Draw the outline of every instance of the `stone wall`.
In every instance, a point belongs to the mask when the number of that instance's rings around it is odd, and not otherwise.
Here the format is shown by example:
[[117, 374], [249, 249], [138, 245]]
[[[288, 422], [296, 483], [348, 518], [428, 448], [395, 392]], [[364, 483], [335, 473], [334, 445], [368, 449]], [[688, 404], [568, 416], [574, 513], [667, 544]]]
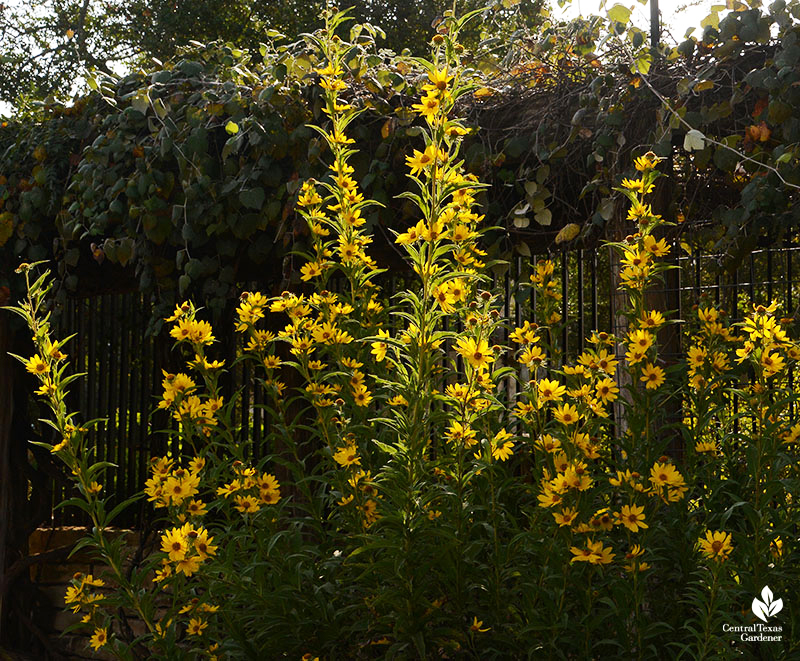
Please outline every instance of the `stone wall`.
[[[57, 528], [39, 528], [29, 537], [29, 558], [42, 554], [43, 560], [30, 566], [30, 579], [38, 588], [46, 604], [44, 611], [36, 620], [44, 624], [43, 631], [49, 638], [55, 648], [69, 659], [111, 659], [110, 655], [94, 652], [88, 645], [90, 634], [82, 632], [63, 633], [72, 625], [80, 621], [81, 615], [73, 613], [65, 608], [64, 596], [71, 579], [76, 573], [90, 574], [100, 578], [106, 569], [104, 565], [93, 560], [85, 548], [68, 558], [69, 550], [86, 534], [86, 529], [77, 527], [61, 527]], [[139, 542], [137, 532], [122, 530], [112, 534], [122, 534], [128, 537], [128, 546], [133, 547]]]

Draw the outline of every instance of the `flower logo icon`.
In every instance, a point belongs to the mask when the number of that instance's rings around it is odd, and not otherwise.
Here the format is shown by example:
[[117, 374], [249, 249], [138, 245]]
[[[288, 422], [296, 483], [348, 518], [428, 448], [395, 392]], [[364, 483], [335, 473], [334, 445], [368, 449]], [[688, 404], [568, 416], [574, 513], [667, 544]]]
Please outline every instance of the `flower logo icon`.
[[761, 600], [754, 598], [751, 607], [754, 614], [766, 624], [767, 620], [781, 611], [783, 607], [782, 599], [773, 600], [773, 594], [769, 587], [765, 586], [761, 592]]

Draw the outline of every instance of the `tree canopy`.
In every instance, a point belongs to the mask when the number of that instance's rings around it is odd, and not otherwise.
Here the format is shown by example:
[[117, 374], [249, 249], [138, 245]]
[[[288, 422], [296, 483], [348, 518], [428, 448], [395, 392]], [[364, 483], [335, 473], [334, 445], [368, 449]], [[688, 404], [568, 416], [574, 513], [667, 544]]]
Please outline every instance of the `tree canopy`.
[[[194, 42], [207, 43], [213, 41], [229, 43], [256, 56], [268, 34], [282, 33], [290, 40], [320, 27], [325, 0], [287, 0], [280, 2], [268, 0], [143, 0], [96, 2], [85, 0], [33, 0], [0, 4], [0, 37], [5, 49], [0, 59], [0, 101], [19, 102], [21, 96], [42, 99], [52, 94], [67, 95], [74, 91], [75, 80], [83, 77], [85, 71], [94, 69], [108, 73], [152, 66], [153, 60], [166, 61]], [[398, 53], [406, 49], [417, 55], [426, 54], [432, 28], [452, 4], [449, 0], [353, 0], [347, 3], [356, 22], [378, 25], [385, 31], [379, 44]], [[459, 4], [462, 12], [486, 6], [486, 28], [509, 32], [518, 27], [531, 27], [541, 22], [540, 10], [544, 0], [501, 1], [468, 0]], [[480, 30], [474, 29], [465, 36], [474, 43], [481, 37]]]

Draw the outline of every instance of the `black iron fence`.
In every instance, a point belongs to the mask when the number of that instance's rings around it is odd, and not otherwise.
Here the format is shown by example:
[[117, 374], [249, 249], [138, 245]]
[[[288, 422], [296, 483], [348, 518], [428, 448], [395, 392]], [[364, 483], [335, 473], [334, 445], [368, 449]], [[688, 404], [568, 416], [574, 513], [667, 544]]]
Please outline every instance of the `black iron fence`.
[[[176, 371], [181, 365], [180, 355], [171, 352], [172, 341], [166, 331], [154, 338], [143, 335], [151, 312], [149, 304], [138, 292], [69, 300], [60, 316], [57, 330], [61, 336], [76, 333], [69, 347], [72, 369], [87, 375], [74, 385], [71, 404], [85, 419], [105, 418], [90, 437], [98, 460], [108, 460], [119, 467], [107, 472], [105, 490], [119, 500], [143, 489], [150, 457], [181, 451], [169, 445], [174, 437], [158, 431], [171, 425], [169, 417], [157, 407], [163, 370]], [[663, 288], [651, 292], [656, 306], [673, 311], [675, 319], [687, 319], [695, 305], [713, 303], [724, 307], [734, 321], [746, 314], [745, 302], [779, 300], [784, 316], [792, 317], [800, 301], [800, 281], [797, 277], [800, 243], [795, 239], [757, 248], [735, 268], [723, 268], [722, 256], [696, 248], [681, 247], [681, 239], [674, 239], [670, 258], [677, 267], [666, 274]], [[552, 258], [561, 281], [564, 328], [561, 339], [563, 355], [574, 357], [584, 349], [585, 338], [594, 330], [620, 331], [622, 299], [615, 288], [614, 262], [608, 247], [513, 258], [507, 267], [500, 267], [494, 274], [495, 286], [503, 292], [505, 316], [519, 325], [526, 317], [536, 322], [531, 289], [519, 287], [527, 277], [527, 264], [542, 258]], [[228, 392], [240, 391], [233, 417], [258, 454], [270, 424], [261, 404], [265, 403], [264, 392], [252, 383], [248, 366], [241, 364], [232, 372]], [[227, 358], [233, 359], [236, 349], [235, 332], [214, 329]], [[53, 524], [80, 524], [80, 512], [53, 509]], [[141, 509], [132, 508], [119, 523], [135, 527], [147, 509], [143, 502]], [[66, 483], [52, 482], [53, 506], [65, 498]], [[677, 332], [670, 345], [672, 353], [681, 353], [684, 338]], [[401, 285], [395, 278], [386, 283], [387, 290]]]

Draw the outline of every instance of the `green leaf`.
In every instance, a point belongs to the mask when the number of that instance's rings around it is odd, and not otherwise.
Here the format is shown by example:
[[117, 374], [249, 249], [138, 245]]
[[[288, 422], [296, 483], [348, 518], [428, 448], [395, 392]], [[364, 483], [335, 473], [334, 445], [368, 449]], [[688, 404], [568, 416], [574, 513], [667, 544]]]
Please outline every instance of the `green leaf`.
[[625, 24], [627, 24], [631, 15], [631, 9], [628, 8], [620, 4], [615, 4], [612, 8], [608, 10], [608, 16], [610, 20]]
[[125, 509], [130, 505], [138, 500], [144, 496], [140, 493], [133, 496], [116, 505], [106, 517], [106, 522], [110, 523]]
[[639, 73], [644, 75], [648, 74], [652, 64], [652, 54], [648, 51], [641, 51], [635, 60], [634, 65], [635, 73]]
[[685, 136], [683, 146], [684, 150], [689, 152], [702, 150], [705, 146], [705, 137], [702, 132], [701, 132], [696, 129], [690, 129]]
[[388, 444], [379, 441], [373, 438], [373, 443], [382, 450], [391, 456], [393, 456], [398, 452], [398, 448]]
[[124, 268], [134, 255], [134, 240], [128, 237], [120, 241], [116, 248], [116, 255], [119, 262]]
[[260, 210], [265, 200], [265, 190], [261, 187], [258, 188], [246, 189], [239, 193], [239, 199], [244, 206], [251, 209]]
[[162, 99], [158, 98], [153, 102], [153, 106], [156, 113], [160, 119], [164, 119], [169, 113], [169, 109]]
[[68, 558], [72, 557], [85, 547], [89, 546], [95, 546], [95, 542], [93, 538], [89, 536], [87, 536], [80, 539], [69, 552]]
[[701, 20], [700, 24], [702, 28], [711, 27], [717, 30], [719, 27], [719, 14], [716, 12], [712, 12]]
[[85, 500], [81, 498], [77, 498], [73, 498], [65, 500], [56, 505], [54, 509], [56, 510], [70, 507], [76, 507], [84, 511], [90, 515], [92, 511], [91, 505]]
[[608, 221], [612, 219], [614, 212], [615, 207], [613, 199], [609, 198], [603, 198], [600, 203], [598, 211], [603, 220]]
[[571, 241], [580, 233], [580, 226], [575, 223], [569, 223], [561, 229], [555, 239], [555, 243], [558, 244]]
[[150, 104], [147, 89], [140, 89], [131, 100], [131, 107], [135, 110], [146, 115], [148, 109]]
[[739, 160], [738, 154], [734, 151], [725, 147], [719, 147], [714, 152], [713, 157], [713, 161], [717, 168], [726, 172], [733, 172]]
[[550, 210], [545, 208], [539, 211], [535, 214], [534, 218], [536, 222], [543, 226], [549, 226], [552, 221], [552, 214]]

